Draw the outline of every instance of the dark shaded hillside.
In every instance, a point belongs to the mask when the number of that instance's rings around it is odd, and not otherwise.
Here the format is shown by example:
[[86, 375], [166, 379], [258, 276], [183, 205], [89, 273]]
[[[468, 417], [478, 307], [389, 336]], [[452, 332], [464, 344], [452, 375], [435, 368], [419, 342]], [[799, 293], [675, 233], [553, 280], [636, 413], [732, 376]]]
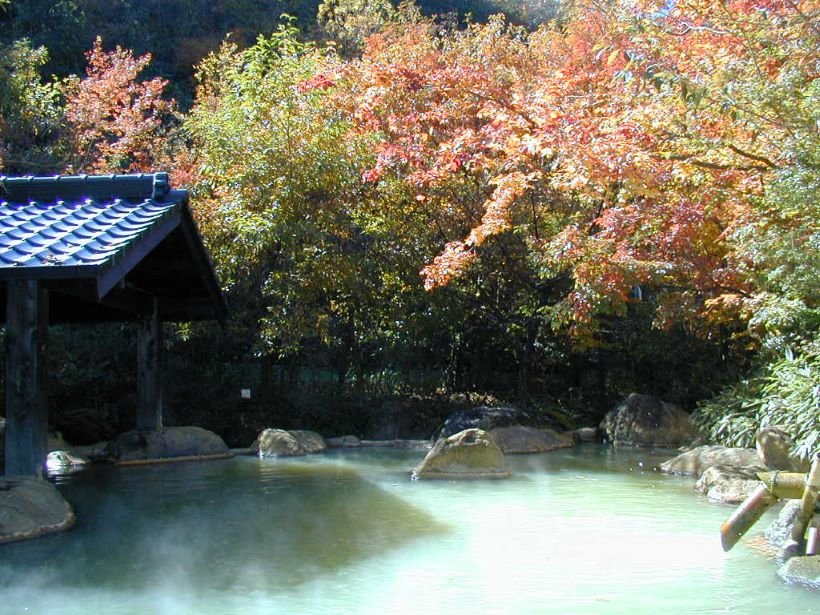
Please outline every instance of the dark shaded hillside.
[[[217, 47], [227, 34], [241, 45], [253, 43], [258, 35], [275, 29], [283, 14], [294, 17], [301, 31], [311, 38], [316, 32], [316, 16], [320, 0], [14, 0], [0, 15], [0, 41], [7, 42], [27, 37], [35, 47], [44, 46], [49, 50], [50, 60], [44, 72], [61, 76], [82, 73], [85, 65], [85, 54], [99, 35], [107, 49], [117, 45], [133, 50], [137, 54], [151, 53], [153, 57], [152, 70], [187, 89], [186, 83], [192, 77], [195, 64], [207, 53]], [[524, 2], [508, 0], [473, 0], [465, 2], [446, 1], [419, 1], [422, 11], [428, 15], [458, 14], [462, 20], [468, 16], [475, 21], [484, 21], [493, 13], [504, 12], [514, 22], [532, 25], [554, 15], [554, 1]]]
[[195, 64], [206, 54], [217, 47], [227, 34], [242, 44], [252, 43], [259, 34], [273, 31], [283, 14], [293, 15], [303, 29], [309, 29], [315, 18], [319, 0], [118, 0], [15, 0], [0, 20], [3, 41], [7, 42], [26, 37], [36, 46], [45, 46], [49, 51], [50, 61], [43, 72], [60, 75], [82, 74], [85, 64], [85, 54], [99, 35], [108, 49], [118, 45], [132, 50], [137, 54], [151, 53], [153, 57], [152, 71], [173, 81], [175, 93], [190, 89], [188, 82], [193, 74]]

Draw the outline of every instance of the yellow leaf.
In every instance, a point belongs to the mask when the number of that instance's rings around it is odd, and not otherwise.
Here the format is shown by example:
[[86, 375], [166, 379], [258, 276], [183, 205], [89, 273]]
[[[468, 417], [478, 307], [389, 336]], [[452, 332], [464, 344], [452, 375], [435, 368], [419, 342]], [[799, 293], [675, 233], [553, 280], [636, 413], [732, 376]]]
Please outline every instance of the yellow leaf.
[[620, 49], [615, 48], [608, 56], [607, 59], [607, 66], [610, 66], [617, 58], [620, 53]]

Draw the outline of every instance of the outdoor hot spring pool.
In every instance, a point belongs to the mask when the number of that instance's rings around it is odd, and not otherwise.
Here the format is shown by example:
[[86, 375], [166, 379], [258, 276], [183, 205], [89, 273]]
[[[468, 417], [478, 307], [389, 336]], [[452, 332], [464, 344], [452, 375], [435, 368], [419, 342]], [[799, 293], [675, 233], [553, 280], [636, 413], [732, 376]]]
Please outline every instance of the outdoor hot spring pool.
[[[424, 456], [424, 451], [379, 449], [333, 451], [307, 458], [265, 460], [245, 456], [223, 461], [123, 468], [100, 466], [54, 479], [76, 510], [79, 520], [71, 532], [0, 547], [0, 613], [184, 614], [189, 613], [374, 613], [453, 614], [820, 613], [818, 595], [802, 588], [784, 586], [775, 576], [776, 567], [746, 538], [728, 555], [721, 550], [718, 529], [734, 508], [709, 503], [692, 491], [693, 481], [659, 474], [652, 468], [670, 455], [586, 445], [571, 450], [510, 458], [515, 476], [507, 481], [439, 482], [410, 481], [410, 470]], [[758, 534], [775, 512], [770, 512], [752, 532]]]

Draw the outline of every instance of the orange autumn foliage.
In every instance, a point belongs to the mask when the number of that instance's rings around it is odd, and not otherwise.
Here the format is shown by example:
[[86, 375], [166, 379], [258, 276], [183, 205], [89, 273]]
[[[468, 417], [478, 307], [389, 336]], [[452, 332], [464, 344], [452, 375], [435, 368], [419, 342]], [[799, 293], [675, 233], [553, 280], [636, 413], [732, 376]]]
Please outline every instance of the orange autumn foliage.
[[[450, 237], [440, 254], [422, 270], [428, 289], [447, 284], [467, 268], [483, 244], [495, 235], [517, 229], [526, 233], [546, 272], [570, 272], [575, 286], [565, 300], [575, 324], [587, 323], [599, 311], [623, 309], [632, 287], [647, 283], [692, 304], [694, 315], [707, 300], [751, 291], [740, 272], [742, 263], [727, 239], [733, 228], [751, 215], [750, 203], [762, 196], [773, 172], [792, 163], [788, 144], [806, 115], [790, 107], [791, 82], [808, 83], [817, 78], [817, 3], [765, 0], [663, 2], [601, 2], [581, 0], [566, 23], [529, 33], [508, 26], [501, 18], [457, 32], [441, 33], [429, 22], [388, 29], [371, 37], [362, 59], [347, 66], [336, 88], [336, 101], [353, 119], [357, 131], [376, 138], [376, 162], [363, 178], [374, 183], [389, 176], [411, 184], [420, 196], [419, 202], [439, 209], [437, 214], [471, 222], [465, 235]], [[484, 186], [481, 214], [425, 195], [468, 178]]]
[[87, 74], [83, 79], [73, 78], [68, 81], [65, 111], [73, 141], [74, 154], [69, 164], [69, 171], [99, 173], [152, 171], [169, 163], [165, 146], [165, 129], [175, 110], [175, 103], [162, 97], [167, 82], [159, 77], [139, 82], [139, 77], [151, 60], [150, 54], [135, 58], [132, 52], [118, 47], [109, 53], [103, 49], [101, 39], [97, 38], [93, 47], [87, 54]]

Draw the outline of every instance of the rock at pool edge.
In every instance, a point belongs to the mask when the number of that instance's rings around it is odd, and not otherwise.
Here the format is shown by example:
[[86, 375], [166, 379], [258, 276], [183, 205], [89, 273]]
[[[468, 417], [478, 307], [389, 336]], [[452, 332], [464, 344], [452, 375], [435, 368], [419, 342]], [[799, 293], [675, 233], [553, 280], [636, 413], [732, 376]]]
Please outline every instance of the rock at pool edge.
[[0, 477], [0, 544], [37, 537], [46, 534], [66, 530], [74, 524], [75, 516], [70, 504], [64, 499], [56, 487], [47, 481], [31, 477]]

